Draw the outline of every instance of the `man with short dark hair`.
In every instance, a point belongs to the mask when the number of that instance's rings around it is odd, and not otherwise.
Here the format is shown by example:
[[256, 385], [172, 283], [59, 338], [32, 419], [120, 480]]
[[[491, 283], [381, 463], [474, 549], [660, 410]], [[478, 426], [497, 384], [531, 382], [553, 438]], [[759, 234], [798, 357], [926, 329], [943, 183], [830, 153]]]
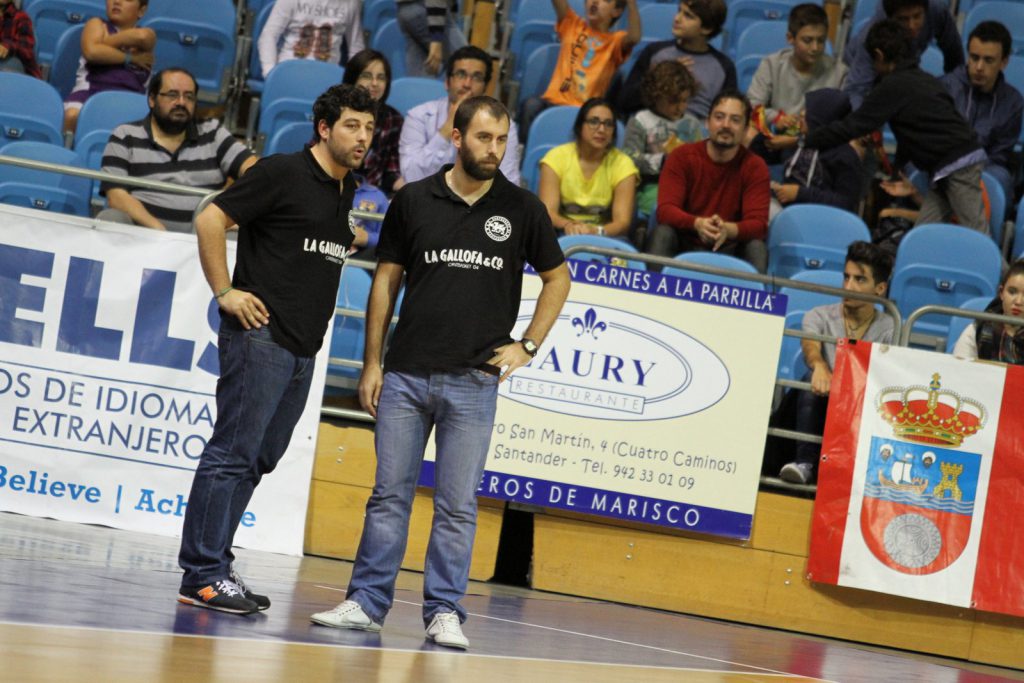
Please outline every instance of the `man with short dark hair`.
[[869, 24], [851, 38], [843, 54], [843, 60], [850, 68], [842, 89], [849, 94], [854, 109], [859, 107], [864, 97], [871, 88], [876, 76], [872, 66], [873, 56], [864, 44], [868, 32], [873, 25], [885, 19], [895, 20], [908, 31], [908, 44], [912, 56], [917, 59], [934, 39], [944, 56], [944, 72], [948, 73], [964, 63], [963, 47], [955, 19], [946, 0], [881, 0]]
[[968, 62], [940, 79], [953, 98], [956, 108], [976, 133], [988, 157], [985, 167], [1000, 183], [1008, 200], [1013, 199], [1013, 150], [1020, 136], [1024, 106], [1024, 99], [1019, 91], [1007, 82], [1003, 74], [1012, 53], [1012, 37], [1004, 25], [995, 21], [986, 21], [978, 24], [970, 34], [968, 42]]
[[[377, 250], [378, 263], [368, 304], [364, 366], [359, 385], [360, 403], [375, 418], [376, 482], [367, 505], [364, 526], [345, 601], [333, 609], [312, 615], [314, 623], [339, 628], [379, 632], [394, 600], [395, 582], [405, 550], [411, 506], [428, 436], [435, 431], [434, 513], [424, 570], [423, 620], [428, 638], [440, 645], [464, 649], [470, 644], [460, 628], [467, 615], [460, 603], [466, 590], [476, 523], [476, 498], [491, 437], [499, 382], [530, 361], [556, 320], [569, 291], [569, 273], [545, 207], [535, 195], [509, 182], [498, 170], [509, 139], [510, 115], [498, 101], [482, 95], [462, 102], [453, 118], [452, 140], [457, 152], [454, 166], [446, 166], [431, 177], [405, 185], [394, 198], [385, 217]], [[531, 320], [520, 341], [509, 336], [518, 317], [524, 264], [529, 262], [543, 283]], [[406, 289], [397, 327], [381, 371], [384, 340], [404, 274]]]
[[[228, 178], [240, 178], [258, 159], [216, 120], [198, 121], [195, 116], [197, 85], [194, 76], [185, 69], [170, 68], [153, 75], [148, 88], [149, 115], [143, 120], [118, 126], [113, 132], [103, 154], [101, 171], [138, 179], [154, 180], [216, 190], [223, 187]], [[98, 215], [99, 219], [179, 232], [191, 232], [193, 213], [201, 198], [194, 195], [179, 194], [119, 185], [114, 181], [102, 181], [101, 192], [107, 196], [109, 208]]]
[[[483, 95], [492, 76], [493, 66], [490, 56], [478, 46], [464, 46], [452, 53], [447, 62], [445, 84], [448, 92], [447, 96], [415, 106], [404, 117], [399, 144], [401, 174], [407, 183], [434, 175], [443, 165], [455, 162], [456, 150], [453, 144], [454, 116], [460, 104], [469, 98]], [[520, 178], [517, 127], [512, 121], [508, 135], [508, 151], [501, 163], [502, 174], [513, 183], [519, 184]]]
[[[872, 302], [852, 298], [813, 308], [803, 316], [802, 331], [820, 335], [861, 340], [886, 344], [891, 343], [895, 332], [895, 322], [889, 314], [878, 310]], [[809, 370], [806, 380], [811, 383], [811, 392], [800, 391], [797, 397], [796, 430], [807, 433], [819, 434], [823, 431], [836, 353], [836, 343], [801, 338], [803, 358]], [[850, 243], [847, 253], [843, 277], [843, 289], [880, 297], [885, 297], [893, 263], [893, 257], [879, 246], [861, 241]], [[780, 472], [779, 477], [791, 483], [808, 484], [814, 481], [820, 449], [818, 444], [801, 441], [797, 443], [795, 460], [785, 465]]]
[[751, 106], [745, 95], [734, 90], [725, 90], [713, 100], [707, 120], [709, 135], [706, 140], [679, 146], [666, 157], [659, 181], [656, 219], [658, 223], [648, 235], [645, 251], [652, 254], [671, 257], [681, 252], [697, 250], [721, 251], [745, 259], [763, 273], [767, 268], [766, 236], [770, 202], [770, 175], [765, 161], [741, 145], [750, 120]]
[[[283, 455], [308, 399], [315, 359], [334, 311], [342, 267], [355, 232], [350, 215], [356, 185], [350, 171], [360, 166], [371, 141], [377, 104], [364, 88], [345, 84], [333, 86], [319, 96], [312, 108], [316, 143], [298, 152], [266, 157], [204, 209], [196, 220], [200, 261], [207, 281], [221, 308], [216, 424], [196, 469], [185, 515], [179, 560], [184, 573], [178, 598], [182, 603], [244, 615], [270, 606], [269, 598], [251, 592], [233, 570], [232, 538], [259, 481], [274, 468]], [[229, 278], [225, 241], [227, 229], [240, 226], [234, 276]]]

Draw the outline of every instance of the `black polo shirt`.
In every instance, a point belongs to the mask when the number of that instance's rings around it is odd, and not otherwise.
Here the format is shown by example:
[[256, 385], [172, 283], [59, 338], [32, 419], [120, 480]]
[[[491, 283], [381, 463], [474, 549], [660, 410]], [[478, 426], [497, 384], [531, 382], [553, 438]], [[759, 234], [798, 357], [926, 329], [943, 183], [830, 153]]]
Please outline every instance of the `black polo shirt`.
[[261, 159], [238, 181], [215, 199], [214, 203], [240, 225], [237, 255], [232, 283], [235, 288], [253, 293], [266, 304], [270, 317], [270, 328], [275, 341], [298, 356], [314, 356], [321, 346], [326, 329], [335, 307], [341, 269], [354, 235], [349, 219], [355, 188], [352, 173], [346, 174], [343, 183], [329, 177], [307, 148], [300, 152], [276, 155]]
[[471, 206], [453, 192], [444, 180], [450, 164], [432, 176], [406, 185], [394, 197], [383, 222], [377, 252], [378, 260], [402, 265], [407, 273], [406, 290], [395, 335], [385, 360], [385, 370], [422, 370], [459, 371], [487, 362], [496, 348], [511, 341], [510, 333], [518, 316], [524, 262], [539, 272], [551, 270], [565, 261], [546, 209], [535, 195], [509, 182], [499, 171], [488, 193]]

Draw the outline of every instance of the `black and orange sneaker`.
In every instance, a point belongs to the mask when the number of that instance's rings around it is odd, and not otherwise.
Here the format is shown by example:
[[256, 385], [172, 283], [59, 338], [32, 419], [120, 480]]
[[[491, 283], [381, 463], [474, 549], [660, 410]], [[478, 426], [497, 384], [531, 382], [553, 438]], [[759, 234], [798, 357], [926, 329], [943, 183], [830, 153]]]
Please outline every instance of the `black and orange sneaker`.
[[260, 611], [268, 609], [271, 604], [270, 598], [264, 595], [257, 594], [250, 590], [241, 577], [232, 567], [229, 573], [229, 580], [236, 584], [242, 592], [243, 596], [247, 599], [256, 603]]
[[203, 586], [182, 586], [179, 591], [178, 601], [182, 603], [235, 614], [250, 614], [258, 611], [259, 607], [255, 601], [246, 598], [239, 586], [229, 579], [222, 579]]

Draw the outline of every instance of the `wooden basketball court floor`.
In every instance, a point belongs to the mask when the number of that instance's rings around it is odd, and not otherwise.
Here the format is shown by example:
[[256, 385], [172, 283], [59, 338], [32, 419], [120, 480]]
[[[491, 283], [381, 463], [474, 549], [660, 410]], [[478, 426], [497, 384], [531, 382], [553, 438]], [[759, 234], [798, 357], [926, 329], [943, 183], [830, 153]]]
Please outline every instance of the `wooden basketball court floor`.
[[402, 571], [395, 606], [381, 634], [333, 630], [309, 623], [309, 615], [342, 601], [351, 563], [314, 557], [297, 558], [256, 551], [239, 550], [236, 565], [251, 587], [270, 596], [274, 605], [265, 613], [243, 617], [177, 604], [175, 600], [180, 574], [176, 562], [177, 540], [134, 532], [0, 513], [0, 681], [363, 681], [396, 682], [471, 681], [475, 683], [573, 681], [595, 682], [792, 682], [796, 681], [966, 683], [1024, 679], [1020, 672], [622, 605], [473, 582], [464, 603], [471, 617], [464, 627], [473, 647], [467, 652], [450, 651], [424, 640], [420, 611], [421, 575]]

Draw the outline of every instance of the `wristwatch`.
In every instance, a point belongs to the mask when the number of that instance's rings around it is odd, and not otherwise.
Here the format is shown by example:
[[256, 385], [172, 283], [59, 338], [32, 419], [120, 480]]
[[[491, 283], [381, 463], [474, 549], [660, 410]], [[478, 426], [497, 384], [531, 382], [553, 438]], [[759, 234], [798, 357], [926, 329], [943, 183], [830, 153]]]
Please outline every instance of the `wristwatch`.
[[527, 354], [531, 357], [535, 357], [538, 351], [538, 346], [533, 340], [526, 338], [522, 338], [520, 342]]

